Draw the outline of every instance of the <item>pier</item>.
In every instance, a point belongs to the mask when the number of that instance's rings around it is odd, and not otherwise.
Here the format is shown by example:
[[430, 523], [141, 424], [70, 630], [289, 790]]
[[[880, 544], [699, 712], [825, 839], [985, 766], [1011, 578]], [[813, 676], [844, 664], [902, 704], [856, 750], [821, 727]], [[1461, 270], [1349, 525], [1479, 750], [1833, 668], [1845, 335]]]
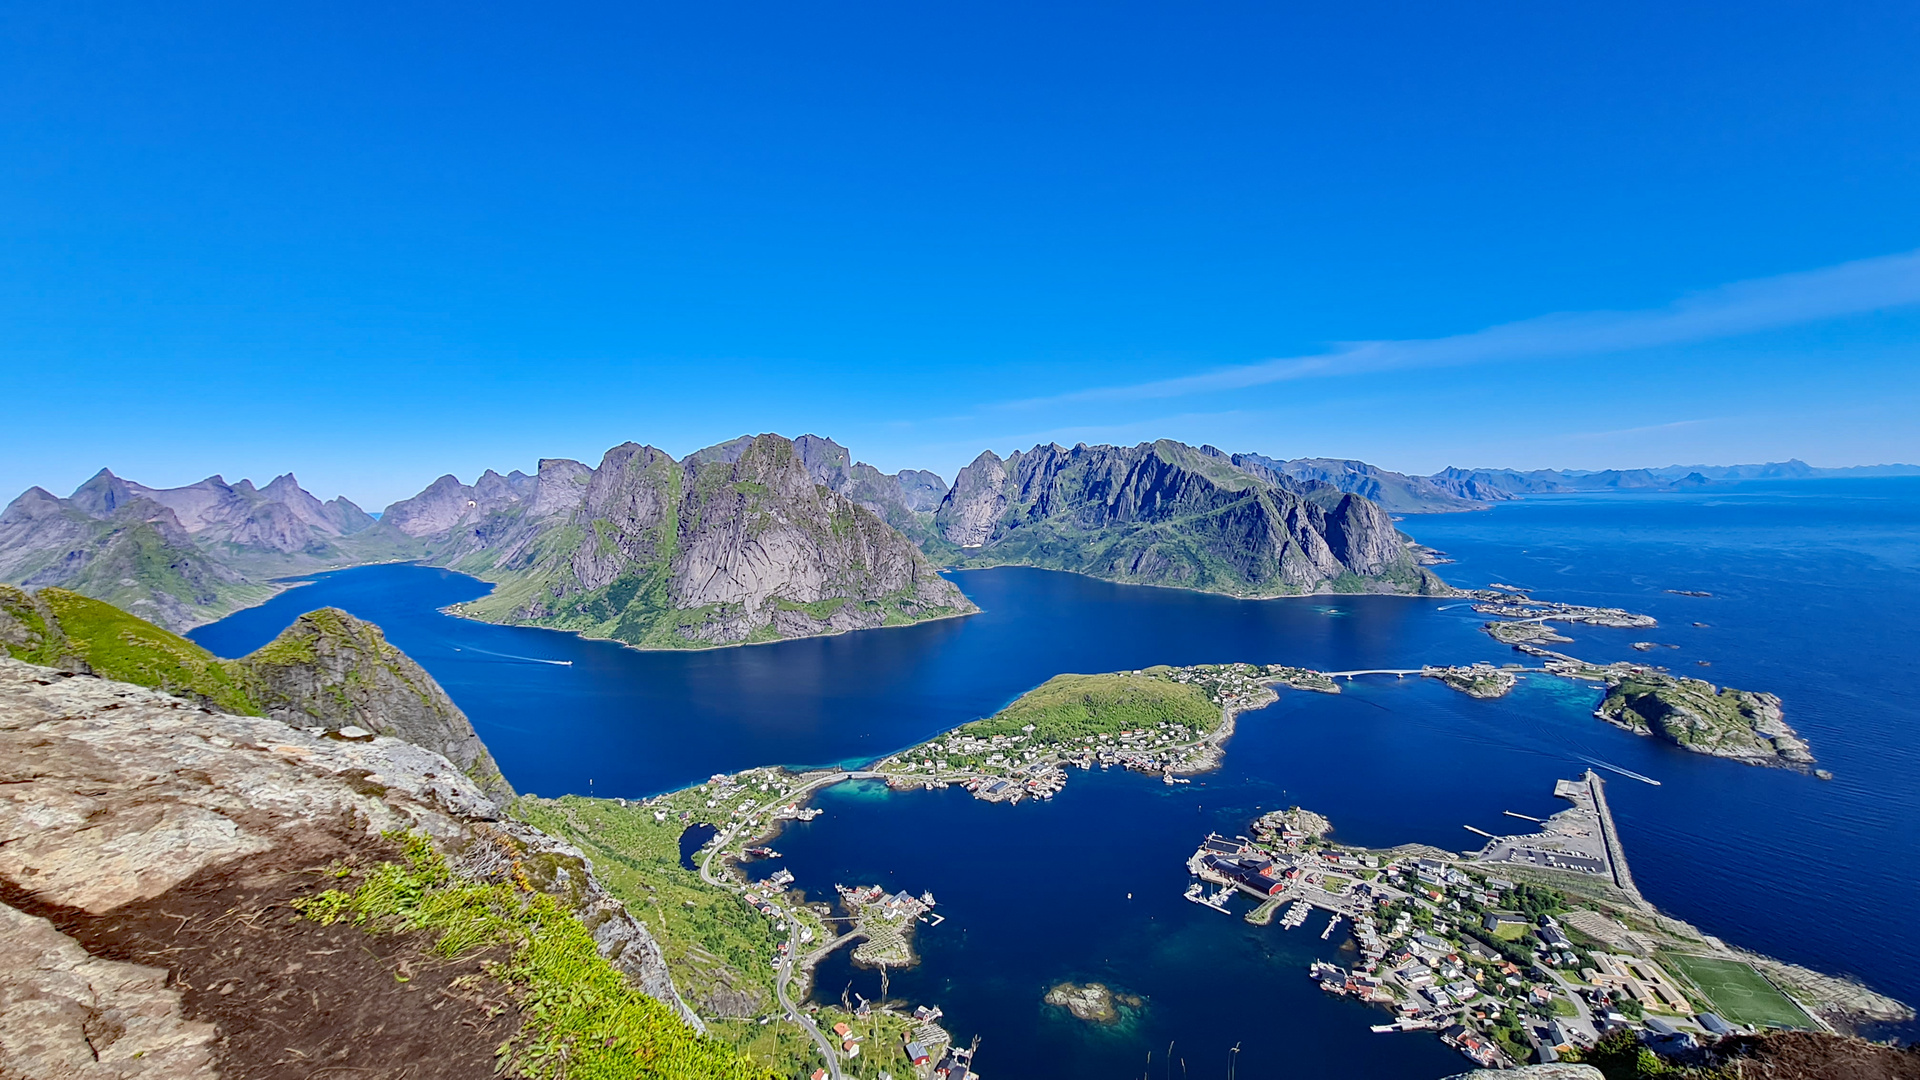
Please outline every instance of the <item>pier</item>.
[[1652, 906], [1642, 896], [1635, 885], [1604, 794], [1604, 780], [1590, 767], [1586, 772], [1585, 781], [1591, 795], [1605, 844], [1614, 884], [1629, 896], [1635, 904], [1643, 910], [1652, 910]]
[[1254, 925], [1267, 925], [1271, 923], [1275, 913], [1282, 905], [1285, 898], [1281, 896], [1274, 896], [1264, 900], [1257, 906], [1245, 914], [1243, 918], [1248, 923]]

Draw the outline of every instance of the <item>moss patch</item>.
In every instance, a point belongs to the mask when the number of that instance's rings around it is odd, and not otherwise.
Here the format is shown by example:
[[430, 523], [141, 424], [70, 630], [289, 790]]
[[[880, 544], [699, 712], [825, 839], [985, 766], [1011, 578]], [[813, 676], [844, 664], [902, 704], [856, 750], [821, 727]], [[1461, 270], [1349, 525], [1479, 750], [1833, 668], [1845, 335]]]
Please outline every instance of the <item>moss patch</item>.
[[549, 895], [531, 891], [516, 883], [482, 884], [456, 880], [426, 837], [405, 837], [406, 862], [379, 865], [352, 891], [330, 890], [297, 903], [304, 916], [323, 925], [345, 921], [372, 930], [426, 931], [435, 935], [434, 950], [443, 957], [455, 957], [488, 947], [505, 947], [509, 957], [491, 973], [511, 987], [523, 1012], [523, 1027], [497, 1049], [502, 1071], [515, 1076], [585, 1080], [722, 1080], [771, 1078], [774, 1074], [721, 1041], [698, 1034], [662, 1003], [638, 991], [600, 955], [586, 927]]

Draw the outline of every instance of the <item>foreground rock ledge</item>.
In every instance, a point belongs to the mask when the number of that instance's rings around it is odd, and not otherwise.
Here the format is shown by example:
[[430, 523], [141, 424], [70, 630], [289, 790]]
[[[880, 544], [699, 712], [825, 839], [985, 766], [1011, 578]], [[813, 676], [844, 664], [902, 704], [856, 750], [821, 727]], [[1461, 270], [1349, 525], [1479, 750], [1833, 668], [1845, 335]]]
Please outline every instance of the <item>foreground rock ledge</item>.
[[[260, 883], [344, 858], [370, 861], [388, 857], [384, 831], [422, 831], [455, 856], [454, 866], [477, 878], [506, 872], [510, 850], [536, 886], [560, 896], [590, 929], [603, 954], [646, 991], [701, 1026], [675, 993], [657, 943], [598, 883], [579, 850], [524, 824], [501, 821], [495, 804], [445, 757], [390, 737], [356, 741], [308, 734], [275, 720], [224, 715], [145, 688], [0, 658], [0, 898], [0, 1077], [209, 1076], [209, 1026], [183, 1020], [180, 995], [210, 990], [150, 964], [173, 964], [158, 951], [139, 965], [114, 962], [115, 944], [106, 927], [181, 897], [260, 895]], [[222, 1031], [219, 1053], [235, 1053], [232, 1033]]]

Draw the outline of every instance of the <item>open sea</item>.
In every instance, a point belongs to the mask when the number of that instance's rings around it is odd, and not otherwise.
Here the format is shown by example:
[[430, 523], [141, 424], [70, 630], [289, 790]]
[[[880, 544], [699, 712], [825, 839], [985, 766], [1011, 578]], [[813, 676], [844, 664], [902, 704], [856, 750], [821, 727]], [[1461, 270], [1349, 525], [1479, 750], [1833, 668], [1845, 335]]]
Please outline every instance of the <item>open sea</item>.
[[[1242, 716], [1221, 768], [1181, 787], [1129, 772], [1077, 771], [1054, 801], [993, 806], [954, 791], [890, 793], [876, 783], [845, 784], [815, 797], [825, 813], [774, 840], [784, 864], [816, 898], [840, 882], [934, 891], [946, 923], [917, 933], [921, 964], [890, 976], [892, 997], [940, 1005], [958, 1039], [982, 1036], [977, 1066], [988, 1079], [1141, 1076], [1238, 1077], [1440, 1077], [1470, 1066], [1428, 1034], [1370, 1034], [1387, 1013], [1320, 993], [1305, 973], [1311, 959], [1339, 959], [1344, 933], [1321, 942], [1319, 916], [1297, 931], [1252, 926], [1183, 900], [1185, 858], [1209, 830], [1238, 834], [1264, 810], [1296, 804], [1327, 814], [1344, 842], [1478, 847], [1467, 826], [1507, 832], [1505, 809], [1542, 817], [1561, 808], [1551, 786], [1597, 760], [1661, 780], [1657, 788], [1610, 773], [1609, 797], [1640, 889], [1663, 910], [1741, 946], [1862, 980], [1908, 1002], [1920, 1001], [1920, 633], [1920, 479], [1753, 482], [1699, 491], [1536, 497], [1466, 514], [1407, 516], [1401, 529], [1456, 560], [1435, 569], [1455, 585], [1518, 584], [1545, 598], [1623, 607], [1659, 618], [1657, 630], [1574, 629], [1562, 650], [1589, 660], [1639, 659], [1731, 686], [1775, 692], [1833, 781], [1695, 755], [1619, 731], [1591, 717], [1599, 689], [1536, 675], [1500, 701], [1475, 701], [1428, 680], [1363, 676], [1337, 696], [1285, 692], [1274, 706]], [[914, 627], [705, 652], [644, 652], [555, 632], [468, 622], [437, 611], [490, 588], [461, 574], [415, 566], [376, 566], [330, 573], [190, 635], [224, 657], [258, 648], [301, 612], [332, 604], [374, 622], [446, 686], [521, 792], [641, 797], [756, 765], [863, 764], [985, 714], [1055, 674], [1203, 662], [1277, 662], [1334, 670], [1521, 658], [1477, 631], [1484, 619], [1456, 600], [1336, 596], [1250, 602], [1012, 567], [952, 575], [983, 613]], [[1111, 1029], [1088, 1026], [1041, 1002], [1048, 987], [1064, 980], [1099, 980], [1146, 1001]], [[835, 955], [819, 968], [815, 996], [877, 995], [878, 977]], [[1637, 654], [1636, 639], [1676, 646]]]

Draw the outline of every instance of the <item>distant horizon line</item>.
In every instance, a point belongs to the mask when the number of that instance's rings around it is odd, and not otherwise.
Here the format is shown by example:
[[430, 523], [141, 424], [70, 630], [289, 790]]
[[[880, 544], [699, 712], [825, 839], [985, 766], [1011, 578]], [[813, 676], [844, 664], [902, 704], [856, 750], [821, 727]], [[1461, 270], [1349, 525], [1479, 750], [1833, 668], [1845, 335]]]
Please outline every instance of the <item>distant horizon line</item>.
[[[1719, 463], [1673, 463], [1655, 466], [1589, 468], [1481, 466], [1463, 467], [1449, 465], [1429, 473], [1406, 472], [1381, 466], [1362, 458], [1318, 455], [1282, 458], [1256, 452], [1222, 450], [1210, 443], [1191, 444], [1168, 438], [1144, 440], [1129, 445], [1137, 447], [1167, 441], [1196, 449], [1209, 448], [1228, 455], [1265, 457], [1282, 464], [1297, 462], [1329, 462], [1358, 465], [1413, 479], [1430, 479], [1451, 471], [1470, 473], [1556, 474], [1571, 477], [1585, 477], [1609, 473], [1629, 474], [1640, 473], [1652, 474], [1674, 470], [1739, 469], [1797, 465], [1821, 473], [1858, 473], [1870, 470], [1907, 469], [1920, 476], [1920, 464], [1904, 462], [1884, 462], [1834, 466], [1816, 466], [1797, 456], [1771, 461]], [[108, 466], [102, 466], [63, 497], [38, 484], [30, 485], [9, 501], [8, 506], [36, 490], [55, 499], [70, 499], [103, 474], [154, 491], [178, 490], [215, 480], [230, 488], [249, 483], [257, 491], [282, 478], [290, 479], [300, 490], [317, 499], [318, 495], [304, 488], [299, 482], [293, 470], [278, 474], [266, 485], [256, 485], [249, 476], [232, 481], [226, 480], [223, 472], [213, 472], [200, 479], [171, 487], [157, 487], [115, 472]], [[379, 511], [364, 511], [377, 518], [394, 504], [416, 497], [443, 478], [450, 477], [462, 485], [471, 486], [454, 473], [448, 472], [435, 477], [412, 494], [385, 503]], [[989, 447], [980, 453], [992, 452], [1001, 459], [1043, 446], [1059, 446], [1066, 450], [1081, 446], [1093, 447], [1122, 445], [1107, 443], [1089, 443], [1082, 441], [1067, 447], [1057, 442], [1037, 443], [1032, 447], [1012, 450], [1003, 455]], [[868, 464], [854, 458], [851, 449], [828, 437], [811, 433], [790, 437], [774, 432], [761, 432], [760, 435], [775, 435], [790, 442], [809, 437], [830, 443], [848, 451], [849, 464]], [[489, 471], [504, 477], [517, 473], [530, 477], [538, 474], [538, 460], [578, 461], [570, 458], [538, 458], [535, 473], [526, 473], [516, 467], [503, 473], [491, 466], [474, 475], [475, 483]], [[682, 455], [673, 456], [675, 461], [683, 461], [694, 454], [746, 438], [759, 436], [743, 435], [691, 450]], [[957, 477], [949, 478], [934, 470], [916, 467], [909, 467], [886, 475], [897, 476], [899, 472], [918, 471], [931, 473], [949, 487]], [[1812, 477], [1777, 476], [1725, 478], [1726, 482], [1759, 479], [1808, 479], [1844, 477]], [[359, 506], [359, 501], [340, 493], [334, 496]]]

